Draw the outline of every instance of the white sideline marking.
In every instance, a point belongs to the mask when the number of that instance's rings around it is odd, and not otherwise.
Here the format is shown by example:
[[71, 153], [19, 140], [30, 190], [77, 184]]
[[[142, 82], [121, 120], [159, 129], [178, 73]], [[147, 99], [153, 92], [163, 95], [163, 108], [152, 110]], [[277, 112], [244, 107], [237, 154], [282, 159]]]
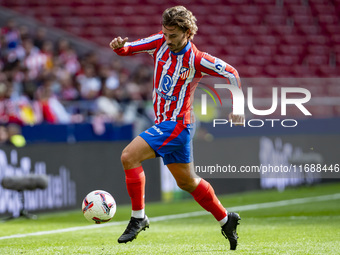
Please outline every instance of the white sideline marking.
[[[228, 208], [228, 211], [245, 211], [276, 207], [283, 206], [321, 201], [335, 200], [340, 199], [340, 193], [335, 193], [337, 194], [319, 196], [286, 200], [254, 204], [244, 205], [232, 207]], [[123, 225], [127, 224], [127, 221], [118, 221], [120, 222], [115, 222], [95, 225], [83, 226], [61, 229], [45, 231], [33, 232], [35, 233], [19, 234], [13, 235], [0, 237], [0, 240], [17, 238], [21, 238], [31, 236], [39, 236], [44, 235], [61, 233], [81, 230], [101, 228], [111, 226]], [[149, 218], [152, 222], [164, 221], [166, 220], [186, 218], [211, 214], [206, 211], [197, 211], [193, 212], [178, 214], [161, 216]]]

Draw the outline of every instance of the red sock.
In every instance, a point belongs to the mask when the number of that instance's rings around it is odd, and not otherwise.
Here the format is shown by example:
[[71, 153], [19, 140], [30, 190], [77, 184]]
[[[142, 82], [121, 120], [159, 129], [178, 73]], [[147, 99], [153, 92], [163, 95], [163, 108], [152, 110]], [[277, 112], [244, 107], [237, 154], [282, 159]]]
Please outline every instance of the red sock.
[[217, 219], [215, 220], [219, 221], [226, 217], [227, 215], [226, 209], [224, 208], [216, 196], [214, 191], [212, 187], [208, 182], [203, 179], [202, 179], [197, 187], [191, 194], [198, 203], [206, 210], [212, 213], [212, 215]]
[[125, 170], [125, 174], [126, 178], [125, 177], [128, 192], [131, 199], [132, 206], [132, 210], [139, 210], [144, 209], [144, 205], [145, 183], [145, 175], [142, 166], [136, 168]]

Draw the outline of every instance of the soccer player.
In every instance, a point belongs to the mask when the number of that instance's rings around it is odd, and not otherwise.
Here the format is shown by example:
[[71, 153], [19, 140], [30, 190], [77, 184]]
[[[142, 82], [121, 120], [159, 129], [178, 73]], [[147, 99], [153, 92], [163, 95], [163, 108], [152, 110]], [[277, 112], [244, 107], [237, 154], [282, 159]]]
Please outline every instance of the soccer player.
[[[225, 78], [230, 84], [240, 87], [239, 75], [233, 67], [221, 60], [198, 50], [192, 42], [193, 38], [197, 31], [196, 19], [191, 12], [182, 6], [175, 6], [164, 11], [162, 18], [162, 31], [147, 38], [128, 43], [128, 38], [117, 37], [110, 42], [110, 46], [118, 55], [123, 56], [145, 53], [151, 54], [154, 61], [153, 101], [155, 116], [155, 125], [140, 134], [123, 150], [121, 157], [122, 164], [125, 172], [127, 189], [132, 203], [132, 216], [124, 233], [119, 237], [118, 242], [123, 243], [134, 240], [141, 231], [149, 227], [149, 221], [144, 211], [145, 175], [141, 164], [144, 160], [158, 157], [162, 157], [165, 164], [171, 172], [180, 188], [190, 193], [199, 204], [213, 215], [222, 227], [221, 232], [230, 241], [230, 249], [236, 250], [238, 236], [236, 230], [240, 218], [238, 214], [233, 212], [227, 212], [216, 196], [212, 187], [208, 182], [194, 174], [192, 158], [192, 144], [191, 140], [194, 132], [194, 118], [192, 113], [193, 97], [198, 81], [205, 75], [210, 75]], [[243, 123], [245, 117], [231, 114], [229, 116], [230, 121]]]

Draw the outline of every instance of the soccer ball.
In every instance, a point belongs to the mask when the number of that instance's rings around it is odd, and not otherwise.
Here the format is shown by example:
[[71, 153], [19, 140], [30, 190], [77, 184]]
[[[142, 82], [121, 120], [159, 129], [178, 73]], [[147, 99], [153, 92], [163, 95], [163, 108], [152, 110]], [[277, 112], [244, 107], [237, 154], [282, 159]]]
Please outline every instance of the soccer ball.
[[112, 219], [115, 214], [116, 210], [116, 204], [114, 199], [112, 195], [109, 193], [105, 191], [101, 190], [97, 190], [90, 192], [84, 199], [82, 203], [82, 209], [84, 216], [87, 220], [91, 222], [95, 222], [97, 224], [107, 222]]

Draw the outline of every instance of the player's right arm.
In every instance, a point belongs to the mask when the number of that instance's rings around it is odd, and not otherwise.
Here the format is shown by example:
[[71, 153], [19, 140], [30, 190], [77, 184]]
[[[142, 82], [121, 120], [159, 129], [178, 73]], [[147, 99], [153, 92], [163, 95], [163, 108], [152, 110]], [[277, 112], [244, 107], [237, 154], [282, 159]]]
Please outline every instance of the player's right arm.
[[161, 41], [165, 39], [163, 39], [163, 34], [159, 33], [146, 38], [142, 39], [132, 42], [127, 42], [128, 38], [126, 36], [123, 40], [120, 36], [113, 39], [110, 43], [110, 47], [119, 55], [123, 56], [132, 55], [145, 52], [151, 54], [149, 55], [153, 55], [158, 45], [160, 45]]
[[114, 50], [116, 50], [123, 47], [126, 42], [127, 42], [128, 38], [129, 37], [126, 37], [123, 39], [119, 36], [115, 38], [110, 42], [110, 47]]

